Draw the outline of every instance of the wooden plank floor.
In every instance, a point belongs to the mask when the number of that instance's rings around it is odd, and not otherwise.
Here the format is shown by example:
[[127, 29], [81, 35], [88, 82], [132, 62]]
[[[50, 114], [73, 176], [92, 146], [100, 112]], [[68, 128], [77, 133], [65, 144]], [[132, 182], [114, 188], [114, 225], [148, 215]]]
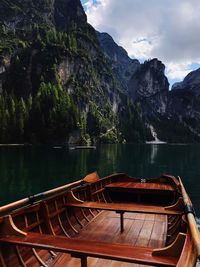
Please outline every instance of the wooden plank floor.
[[[164, 246], [167, 228], [167, 219], [166, 215], [141, 214], [137, 213], [124, 213], [124, 232], [120, 234], [120, 220], [119, 215], [114, 212], [110, 211], [103, 211], [89, 224], [84, 228], [76, 238], [87, 240], [93, 240], [102, 242], [128, 244], [136, 246], [144, 246], [156, 248]], [[141, 267], [145, 266], [136, 264], [119, 262], [111, 260], [107, 260], [88, 257], [88, 267]], [[80, 259], [71, 258], [67, 255], [63, 255], [55, 266], [59, 267], [64, 266], [76, 267], [80, 267]]]

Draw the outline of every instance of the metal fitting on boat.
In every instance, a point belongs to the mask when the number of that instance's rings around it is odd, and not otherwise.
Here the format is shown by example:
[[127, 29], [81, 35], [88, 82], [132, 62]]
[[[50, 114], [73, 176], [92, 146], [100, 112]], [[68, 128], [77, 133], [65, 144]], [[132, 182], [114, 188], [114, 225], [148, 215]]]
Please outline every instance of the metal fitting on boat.
[[189, 205], [190, 204], [185, 204], [184, 208], [185, 214], [187, 214], [191, 213], [195, 216], [196, 216], [193, 206]]
[[29, 204], [32, 205], [33, 205], [36, 200], [36, 198], [33, 194], [32, 196], [29, 196]]

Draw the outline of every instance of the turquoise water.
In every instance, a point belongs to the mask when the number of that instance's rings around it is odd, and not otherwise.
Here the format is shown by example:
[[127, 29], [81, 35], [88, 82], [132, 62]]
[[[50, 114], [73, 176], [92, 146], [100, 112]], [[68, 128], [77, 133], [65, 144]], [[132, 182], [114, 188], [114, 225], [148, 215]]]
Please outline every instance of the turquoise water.
[[200, 145], [128, 145], [104, 145], [100, 146], [95, 150], [72, 150], [49, 147], [0, 147], [0, 179], [1, 183], [0, 192], [0, 205], [8, 203], [73, 181], [83, 178], [86, 174], [97, 170], [100, 176], [108, 175], [114, 172], [125, 172], [134, 177], [146, 178], [149, 177], [156, 177], [163, 173], [166, 173], [181, 176], [194, 205], [197, 214], [200, 218]]

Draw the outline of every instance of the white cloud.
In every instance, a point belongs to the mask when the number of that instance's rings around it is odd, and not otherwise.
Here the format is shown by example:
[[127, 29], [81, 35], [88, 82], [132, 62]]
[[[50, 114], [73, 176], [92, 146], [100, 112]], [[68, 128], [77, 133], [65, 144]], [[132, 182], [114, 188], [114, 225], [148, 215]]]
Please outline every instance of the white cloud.
[[168, 77], [172, 80], [177, 80], [175, 79], [182, 80], [190, 71], [191, 73], [192, 69], [190, 62], [186, 62], [188, 63], [182, 63], [178, 64], [174, 63], [169, 63], [167, 66], [167, 68], [166, 73]]
[[170, 79], [181, 79], [190, 71], [192, 62], [200, 63], [200, 21], [199, 17], [200, 11], [200, 0], [122, 0], [97, 0], [99, 1], [88, 0], [87, 7], [87, 12], [88, 20], [98, 31], [107, 32], [112, 35], [116, 42], [123, 46], [128, 52], [130, 56], [142, 59], [147, 59], [156, 57], [163, 61], [167, 66], [167, 73]]

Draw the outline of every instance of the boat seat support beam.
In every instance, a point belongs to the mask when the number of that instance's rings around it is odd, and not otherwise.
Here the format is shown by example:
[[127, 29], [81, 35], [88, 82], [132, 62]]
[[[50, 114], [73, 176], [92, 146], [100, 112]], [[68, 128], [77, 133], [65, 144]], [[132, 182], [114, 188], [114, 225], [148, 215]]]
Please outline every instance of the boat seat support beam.
[[120, 232], [123, 233], [124, 231], [124, 213], [126, 212], [122, 211], [116, 211], [117, 214], [120, 214]]
[[86, 256], [82, 256], [81, 259], [81, 267], [87, 267], [87, 257]]

